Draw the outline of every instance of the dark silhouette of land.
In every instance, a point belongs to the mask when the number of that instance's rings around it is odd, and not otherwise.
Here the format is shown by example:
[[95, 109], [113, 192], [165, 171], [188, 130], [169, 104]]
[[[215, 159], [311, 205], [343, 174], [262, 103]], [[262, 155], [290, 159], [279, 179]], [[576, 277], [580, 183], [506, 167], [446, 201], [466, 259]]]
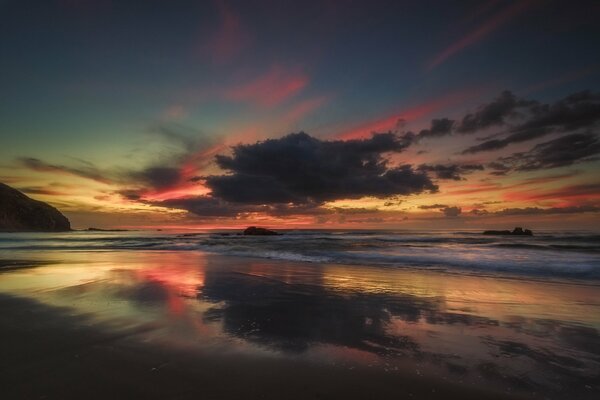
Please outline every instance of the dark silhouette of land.
[[58, 232], [71, 230], [70, 222], [60, 211], [46, 203], [32, 199], [19, 191], [5, 184], [0, 183], [0, 231], [21, 232]]

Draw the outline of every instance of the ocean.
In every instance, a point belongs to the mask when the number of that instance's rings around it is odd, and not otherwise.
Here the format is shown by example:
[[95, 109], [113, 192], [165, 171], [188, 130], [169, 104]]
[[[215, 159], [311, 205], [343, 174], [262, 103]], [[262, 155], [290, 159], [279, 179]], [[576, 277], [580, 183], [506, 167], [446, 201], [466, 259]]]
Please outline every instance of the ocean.
[[548, 278], [567, 278], [600, 279], [600, 233], [581, 231], [551, 231], [537, 232], [535, 236], [514, 236], [484, 235], [479, 231], [399, 231], [289, 230], [278, 236], [244, 236], [232, 231], [194, 233], [145, 231], [107, 232], [79, 231], [53, 234], [23, 233], [16, 234], [0, 233], [0, 255], [10, 258], [11, 251], [74, 251], [149, 250], [197, 251], [245, 257], [318, 263], [327, 263], [404, 268], [432, 269], [455, 273], [534, 276]]

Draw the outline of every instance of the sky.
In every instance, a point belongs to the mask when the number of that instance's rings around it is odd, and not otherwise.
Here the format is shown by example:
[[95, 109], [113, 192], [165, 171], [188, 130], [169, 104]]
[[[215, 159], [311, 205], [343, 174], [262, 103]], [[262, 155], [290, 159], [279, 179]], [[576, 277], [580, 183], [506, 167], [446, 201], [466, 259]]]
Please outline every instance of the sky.
[[600, 5], [597, 1], [488, 0], [474, 1], [252, 1], [0, 0], [0, 180], [63, 211], [74, 227], [216, 229], [257, 225], [278, 228], [445, 229], [525, 226], [534, 229], [591, 229], [600, 223]]

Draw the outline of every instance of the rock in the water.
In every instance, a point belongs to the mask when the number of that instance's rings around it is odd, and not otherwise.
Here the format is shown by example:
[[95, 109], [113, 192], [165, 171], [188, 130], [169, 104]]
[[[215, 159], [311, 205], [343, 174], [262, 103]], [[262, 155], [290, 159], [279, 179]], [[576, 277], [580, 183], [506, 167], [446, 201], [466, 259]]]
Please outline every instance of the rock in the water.
[[533, 232], [532, 231], [528, 229], [524, 229], [520, 227], [516, 227], [512, 230], [514, 231], [506, 230], [488, 230], [483, 232], [483, 234], [488, 235], [506, 235], [527, 236], [533, 236]]
[[280, 234], [276, 232], [265, 228], [251, 226], [251, 227], [246, 228], [243, 233], [245, 235], [257, 235], [261, 236], [270, 235], [278, 235]]
[[93, 232], [127, 232], [130, 230], [122, 229], [108, 229], [100, 228], [90, 227], [86, 229], [86, 231]]
[[32, 199], [15, 189], [0, 182], [0, 231], [28, 231], [49, 232], [70, 231], [71, 229], [69, 220], [55, 208], [43, 202]]
[[515, 227], [511, 234], [514, 235], [523, 235], [532, 236], [533, 234], [533, 232], [532, 231], [528, 229], [524, 229], [520, 227]]

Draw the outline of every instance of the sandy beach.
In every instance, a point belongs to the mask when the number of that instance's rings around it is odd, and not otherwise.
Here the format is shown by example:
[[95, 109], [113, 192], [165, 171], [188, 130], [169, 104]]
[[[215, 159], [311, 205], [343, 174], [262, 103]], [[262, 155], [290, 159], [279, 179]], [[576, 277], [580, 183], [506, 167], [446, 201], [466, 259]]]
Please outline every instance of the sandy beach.
[[598, 287], [591, 283], [503, 278], [410, 269], [324, 264], [234, 257], [187, 251], [110, 251], [14, 252], [11, 260], [4, 260], [0, 279], [2, 379], [8, 398], [225, 398], [425, 398], [596, 398], [600, 355]]

